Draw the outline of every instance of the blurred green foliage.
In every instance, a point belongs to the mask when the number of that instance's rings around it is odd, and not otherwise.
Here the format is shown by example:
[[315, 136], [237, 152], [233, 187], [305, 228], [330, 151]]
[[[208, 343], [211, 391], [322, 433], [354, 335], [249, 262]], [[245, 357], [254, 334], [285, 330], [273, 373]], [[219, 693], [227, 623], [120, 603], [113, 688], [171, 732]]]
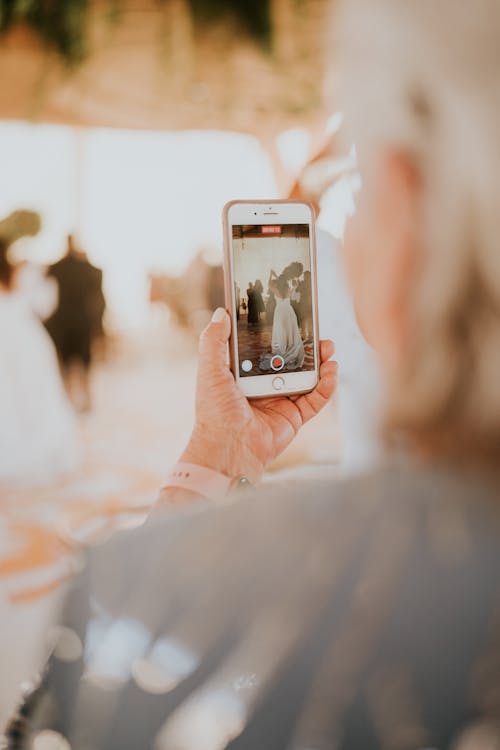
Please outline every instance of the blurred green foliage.
[[[44, 43], [58, 52], [67, 64], [74, 65], [82, 61], [89, 54], [88, 31], [88, 24], [90, 5], [89, 0], [0, 0], [0, 33], [6, 33], [16, 22], [25, 22], [37, 33]], [[269, 47], [271, 38], [271, 23], [270, 0], [188, 0], [195, 24], [198, 28], [225, 19], [236, 20], [242, 28], [264, 47]], [[127, 0], [103, 0], [103, 5], [107, 6], [108, 18], [118, 24], [122, 13], [126, 8]], [[166, 5], [170, 0], [157, 0], [159, 5]]]
[[79, 62], [84, 59], [88, 51], [87, 40], [88, 0], [0, 0], [0, 32], [6, 32], [15, 22], [24, 21], [33, 29], [47, 45], [56, 49], [67, 63], [72, 64]]
[[209, 23], [224, 18], [233, 18], [255, 39], [265, 46], [270, 45], [271, 35], [271, 19], [270, 0], [188, 0], [195, 22], [201, 24]]

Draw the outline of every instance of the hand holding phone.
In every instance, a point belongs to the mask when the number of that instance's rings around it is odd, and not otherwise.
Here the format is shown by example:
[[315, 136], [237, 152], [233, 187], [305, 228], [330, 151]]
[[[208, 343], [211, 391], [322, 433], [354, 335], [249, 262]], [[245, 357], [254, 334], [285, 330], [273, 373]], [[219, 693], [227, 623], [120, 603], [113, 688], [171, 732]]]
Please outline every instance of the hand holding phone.
[[232, 328], [230, 343], [231, 368], [238, 385], [246, 396], [256, 398], [304, 393], [312, 390], [318, 382], [319, 360], [314, 212], [309, 204], [292, 201], [233, 201], [224, 208], [225, 280], [226, 305], [231, 314]]
[[252, 483], [257, 482], [264, 470], [288, 445], [303, 425], [317, 414], [327, 403], [335, 388], [337, 367], [335, 362], [328, 361], [333, 353], [333, 344], [329, 341], [322, 341], [320, 348], [320, 378], [317, 386], [310, 392], [302, 395], [273, 397], [248, 400], [238, 386], [227, 364], [227, 345], [231, 329], [230, 317], [224, 309], [219, 308], [201, 336], [200, 344], [196, 393], [196, 413], [194, 430], [180, 461], [206, 466], [232, 478], [244, 476]]

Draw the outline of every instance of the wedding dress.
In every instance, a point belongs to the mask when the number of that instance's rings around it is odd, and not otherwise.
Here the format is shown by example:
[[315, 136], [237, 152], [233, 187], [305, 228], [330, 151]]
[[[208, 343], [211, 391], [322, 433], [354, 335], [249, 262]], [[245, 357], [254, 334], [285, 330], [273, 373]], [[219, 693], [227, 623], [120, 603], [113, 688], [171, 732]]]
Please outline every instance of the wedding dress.
[[0, 483], [35, 483], [46, 482], [75, 467], [79, 456], [75, 419], [61, 380], [55, 350], [48, 334], [32, 310], [26, 298], [20, 291], [0, 292], [0, 420]]
[[285, 361], [284, 370], [293, 370], [300, 369], [303, 364], [305, 356], [304, 345], [301, 338], [296, 315], [291, 305], [290, 298], [281, 298], [276, 295], [276, 305], [274, 313], [272, 332], [272, 353], [264, 354], [259, 365], [260, 369], [267, 370], [272, 369], [270, 363], [273, 356], [277, 355], [281, 355]]

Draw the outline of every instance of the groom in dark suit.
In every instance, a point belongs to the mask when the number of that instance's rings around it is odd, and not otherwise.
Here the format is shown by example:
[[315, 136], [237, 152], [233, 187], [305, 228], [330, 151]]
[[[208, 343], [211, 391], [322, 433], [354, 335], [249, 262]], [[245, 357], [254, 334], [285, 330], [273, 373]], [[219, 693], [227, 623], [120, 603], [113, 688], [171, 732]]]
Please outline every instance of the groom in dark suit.
[[[102, 323], [105, 306], [105, 300], [102, 288], [102, 271], [91, 264], [85, 254], [76, 247], [73, 236], [69, 235], [67, 239], [67, 251], [64, 257], [49, 268], [48, 275], [57, 281], [59, 296], [58, 306], [46, 324], [57, 350], [65, 379], [71, 395], [76, 396], [77, 406], [85, 412], [90, 408], [89, 374], [92, 362], [92, 345], [94, 340], [103, 335]], [[79, 382], [77, 394], [73, 393], [73, 374]]]

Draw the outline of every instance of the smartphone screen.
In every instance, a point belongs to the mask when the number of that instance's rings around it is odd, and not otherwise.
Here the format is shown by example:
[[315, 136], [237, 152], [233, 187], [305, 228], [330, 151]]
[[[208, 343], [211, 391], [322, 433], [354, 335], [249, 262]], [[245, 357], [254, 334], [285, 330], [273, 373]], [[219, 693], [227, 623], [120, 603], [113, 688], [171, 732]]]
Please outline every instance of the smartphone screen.
[[237, 353], [240, 377], [245, 378], [278, 373], [297, 373], [315, 370], [315, 353], [313, 311], [313, 292], [311, 272], [311, 248], [310, 227], [308, 223], [272, 224], [232, 224], [232, 246], [235, 302], [237, 325]]

